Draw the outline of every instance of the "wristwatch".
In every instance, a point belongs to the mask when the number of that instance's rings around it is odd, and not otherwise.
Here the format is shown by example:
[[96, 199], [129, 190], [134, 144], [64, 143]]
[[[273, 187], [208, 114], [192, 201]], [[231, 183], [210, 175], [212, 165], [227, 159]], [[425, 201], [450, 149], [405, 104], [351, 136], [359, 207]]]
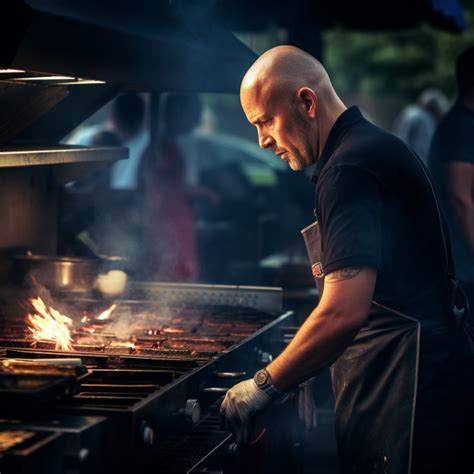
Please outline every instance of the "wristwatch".
[[274, 386], [270, 375], [265, 368], [260, 370], [255, 373], [254, 377], [254, 381], [259, 388], [266, 393], [274, 400], [284, 394]]

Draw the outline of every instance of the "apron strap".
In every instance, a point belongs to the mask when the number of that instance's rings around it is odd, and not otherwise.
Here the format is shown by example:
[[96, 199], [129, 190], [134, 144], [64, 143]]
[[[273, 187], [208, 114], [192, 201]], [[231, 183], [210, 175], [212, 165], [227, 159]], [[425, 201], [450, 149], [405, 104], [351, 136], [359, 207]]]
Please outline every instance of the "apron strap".
[[452, 254], [449, 238], [446, 232], [438, 199], [432, 183], [425, 165], [415, 152], [411, 151], [415, 161], [421, 170], [429, 186], [435, 204], [440, 230], [441, 237], [443, 245], [444, 257], [444, 266], [452, 292], [452, 304], [453, 312], [460, 326], [463, 326], [469, 314], [469, 302], [463, 290], [459, 285], [456, 277]]

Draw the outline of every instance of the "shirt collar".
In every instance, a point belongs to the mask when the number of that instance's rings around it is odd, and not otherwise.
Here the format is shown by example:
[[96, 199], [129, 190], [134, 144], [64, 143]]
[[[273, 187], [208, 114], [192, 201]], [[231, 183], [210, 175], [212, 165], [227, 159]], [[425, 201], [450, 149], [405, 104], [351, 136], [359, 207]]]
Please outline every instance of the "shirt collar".
[[338, 118], [334, 124], [329, 134], [322, 153], [320, 159], [316, 162], [313, 174], [311, 179], [315, 184], [325, 165], [336, 149], [346, 129], [362, 119], [363, 117], [358, 107], [352, 106], [343, 112]]

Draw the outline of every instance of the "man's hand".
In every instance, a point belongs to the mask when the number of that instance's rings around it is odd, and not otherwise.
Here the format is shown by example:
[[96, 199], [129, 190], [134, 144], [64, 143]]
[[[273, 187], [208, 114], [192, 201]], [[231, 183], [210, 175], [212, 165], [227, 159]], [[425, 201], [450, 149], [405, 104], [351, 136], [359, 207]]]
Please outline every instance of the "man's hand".
[[237, 384], [228, 391], [221, 406], [220, 411], [225, 418], [231, 431], [234, 435], [237, 443], [248, 443], [253, 420], [255, 415], [264, 411], [272, 403], [272, 398], [266, 393], [258, 387], [253, 379], [248, 379]]

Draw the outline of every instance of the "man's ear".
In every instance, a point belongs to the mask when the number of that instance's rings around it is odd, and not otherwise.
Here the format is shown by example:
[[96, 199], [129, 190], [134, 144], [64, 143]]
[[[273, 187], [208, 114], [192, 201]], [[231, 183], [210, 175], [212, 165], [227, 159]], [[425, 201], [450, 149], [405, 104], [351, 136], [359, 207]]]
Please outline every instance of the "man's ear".
[[309, 118], [315, 118], [317, 114], [318, 108], [318, 97], [315, 91], [308, 87], [303, 87], [298, 90], [297, 94], [300, 99], [304, 105], [306, 113]]

